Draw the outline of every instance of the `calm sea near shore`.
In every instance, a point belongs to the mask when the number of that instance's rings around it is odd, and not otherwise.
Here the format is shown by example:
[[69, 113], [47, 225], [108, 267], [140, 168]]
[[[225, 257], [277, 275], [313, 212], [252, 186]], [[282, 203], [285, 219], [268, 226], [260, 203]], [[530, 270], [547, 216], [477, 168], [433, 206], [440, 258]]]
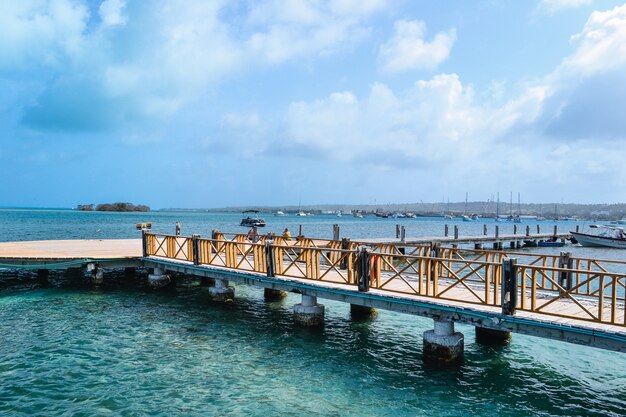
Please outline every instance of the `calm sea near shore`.
[[[265, 303], [260, 289], [237, 285], [235, 302], [227, 306], [209, 303], [205, 291], [194, 279], [182, 280], [174, 292], [155, 292], [124, 284], [96, 290], [65, 284], [41, 289], [27, 275], [0, 271], [0, 277], [9, 277], [0, 287], [0, 415], [259, 415], [295, 415], [492, 416], [563, 415], [624, 416], [626, 408], [626, 355], [514, 334], [512, 344], [499, 350], [474, 344], [473, 327], [456, 326], [466, 337], [466, 358], [461, 368], [452, 370], [432, 369], [422, 364], [421, 334], [432, 327], [432, 320], [382, 311], [371, 321], [352, 322], [347, 304], [321, 300], [326, 306], [326, 326], [318, 331], [297, 328], [292, 325], [292, 306], [300, 300], [294, 293], [281, 302]], [[101, 213], [47, 210], [0, 210], [0, 241], [103, 238], [139, 238], [134, 224], [151, 220], [155, 231], [173, 233], [175, 221], [181, 221], [183, 234], [209, 235], [211, 230], [246, 231], [238, 226], [239, 214], [154, 212], [150, 213]], [[443, 235], [444, 219], [356, 219], [348, 216], [282, 217], [266, 216], [267, 230], [279, 233], [288, 226], [295, 235], [301, 223], [306, 236], [331, 237], [333, 223], [338, 223], [345, 237], [389, 237], [395, 234], [395, 224], [406, 225], [408, 236]], [[577, 256], [626, 260], [626, 251], [570, 247], [564, 248]], [[465, 223], [448, 221], [459, 226], [461, 235], [481, 234], [485, 222], [493, 234], [493, 220]], [[512, 223], [500, 223], [501, 233], [511, 232]], [[574, 227], [575, 222], [560, 222], [559, 231]], [[551, 231], [555, 222], [541, 222], [542, 230]]]

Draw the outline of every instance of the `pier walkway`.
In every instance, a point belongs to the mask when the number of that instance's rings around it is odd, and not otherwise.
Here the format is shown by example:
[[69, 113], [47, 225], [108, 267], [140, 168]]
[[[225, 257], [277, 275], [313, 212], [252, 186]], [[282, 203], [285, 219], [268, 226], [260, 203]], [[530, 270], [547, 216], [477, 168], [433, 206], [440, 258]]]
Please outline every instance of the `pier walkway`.
[[253, 243], [245, 235], [214, 232], [210, 238], [157, 234], [144, 231], [142, 240], [58, 241], [0, 243], [0, 268], [21, 265], [51, 269], [68, 261], [106, 263], [110, 266], [127, 266], [133, 263], [154, 269], [153, 276], [167, 275], [168, 271], [215, 279], [215, 287], [210, 288], [212, 294], [234, 296], [230, 281], [262, 287], [270, 291], [290, 291], [302, 294], [302, 303], [298, 305], [305, 315], [323, 315], [323, 307], [317, 304], [317, 297], [347, 302], [354, 306], [383, 309], [429, 317], [435, 320], [435, 335], [449, 339], [455, 335], [453, 322], [470, 324], [497, 336], [515, 332], [617, 351], [626, 352], [626, 262], [579, 258], [563, 252], [560, 256], [515, 252], [476, 250], [443, 247], [436, 244], [355, 242], [344, 239], [340, 241], [300, 237], [290, 241], [277, 236], [261, 236]]

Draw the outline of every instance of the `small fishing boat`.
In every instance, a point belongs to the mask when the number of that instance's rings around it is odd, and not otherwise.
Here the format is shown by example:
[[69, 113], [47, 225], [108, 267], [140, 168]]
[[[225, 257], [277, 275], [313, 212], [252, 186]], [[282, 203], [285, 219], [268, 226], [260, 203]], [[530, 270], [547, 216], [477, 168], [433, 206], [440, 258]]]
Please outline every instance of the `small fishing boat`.
[[278, 210], [280, 211], [275, 212], [274, 215], [275, 216], [286, 216], [286, 214], [282, 211]]
[[595, 234], [589, 234], [574, 232], [570, 232], [576, 241], [583, 246], [590, 247], [608, 247], [626, 249], [626, 231], [624, 227], [611, 226], [605, 225], [591, 225], [590, 228], [595, 229]]
[[246, 210], [241, 213], [245, 216], [241, 219], [240, 226], [251, 227], [255, 226], [256, 227], [265, 227], [266, 223], [264, 222], [266, 221], [258, 217], [259, 210]]

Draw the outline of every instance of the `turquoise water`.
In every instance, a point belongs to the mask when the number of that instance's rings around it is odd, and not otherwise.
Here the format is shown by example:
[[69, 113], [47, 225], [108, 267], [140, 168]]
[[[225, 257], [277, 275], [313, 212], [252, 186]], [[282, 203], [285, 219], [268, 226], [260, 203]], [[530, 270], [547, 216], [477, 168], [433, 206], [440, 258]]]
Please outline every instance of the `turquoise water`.
[[[261, 289], [237, 285], [235, 302], [226, 306], [209, 303], [206, 292], [193, 278], [181, 278], [175, 291], [153, 292], [131, 284], [92, 290], [60, 279], [49, 289], [38, 288], [27, 274], [4, 273], [7, 279], [0, 289], [0, 415], [211, 415], [470, 416], [585, 415], [624, 416], [626, 408], [626, 355], [514, 334], [511, 345], [498, 349], [475, 344], [472, 327], [456, 325], [465, 335], [466, 359], [458, 369], [434, 369], [422, 364], [421, 334], [432, 327], [432, 320], [382, 311], [368, 322], [351, 321], [346, 304], [320, 300], [327, 307], [325, 328], [315, 331], [293, 327], [292, 306], [300, 300], [294, 293], [280, 302], [265, 303]], [[129, 214], [0, 211], [1, 240], [92, 237], [94, 229], [103, 237], [138, 237], [132, 227], [139, 221], [154, 221], [156, 231], [171, 231], [176, 220], [183, 223], [183, 234], [215, 228], [234, 231], [237, 215], [161, 213]], [[324, 216], [302, 219], [282, 218], [271, 227], [302, 226], [323, 236], [332, 235], [332, 224], [340, 222], [342, 230], [359, 231], [359, 236], [394, 233], [397, 219], [369, 220], [353, 225], [356, 220]], [[405, 220], [410, 236], [442, 229], [443, 221]]]

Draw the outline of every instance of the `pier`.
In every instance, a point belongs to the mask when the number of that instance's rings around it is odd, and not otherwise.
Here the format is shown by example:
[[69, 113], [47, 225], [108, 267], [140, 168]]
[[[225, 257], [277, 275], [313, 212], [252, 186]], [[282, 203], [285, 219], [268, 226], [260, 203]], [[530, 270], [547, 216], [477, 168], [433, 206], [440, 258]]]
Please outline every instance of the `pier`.
[[427, 244], [414, 242], [329, 240], [300, 237], [290, 241], [273, 235], [260, 236], [251, 242], [245, 235], [213, 232], [211, 238], [158, 234], [144, 231], [141, 239], [124, 240], [17, 242], [0, 243], [0, 268], [28, 268], [40, 270], [90, 267], [96, 284], [106, 279], [105, 268], [139, 266], [151, 268], [150, 281], [157, 286], [168, 283], [167, 274], [178, 273], [204, 278], [209, 285], [209, 297], [226, 303], [236, 297], [231, 282], [265, 288], [267, 300], [279, 298], [282, 292], [301, 293], [302, 301], [294, 306], [294, 319], [298, 324], [318, 326], [324, 322], [324, 308], [319, 299], [328, 299], [349, 303], [355, 315], [380, 309], [433, 318], [434, 328], [424, 334], [424, 358], [451, 363], [463, 357], [464, 336], [455, 331], [454, 323], [462, 323], [476, 326], [477, 341], [485, 343], [506, 343], [513, 332], [626, 353], [626, 317], [625, 312], [626, 262], [579, 258], [565, 252], [553, 255], [446, 247], [429, 239]]

